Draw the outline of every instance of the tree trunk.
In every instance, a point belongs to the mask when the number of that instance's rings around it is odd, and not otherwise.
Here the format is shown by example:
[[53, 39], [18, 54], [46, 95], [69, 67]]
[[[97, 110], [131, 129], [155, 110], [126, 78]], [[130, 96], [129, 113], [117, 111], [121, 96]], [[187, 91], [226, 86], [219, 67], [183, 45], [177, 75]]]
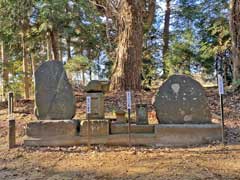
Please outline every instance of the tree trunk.
[[82, 80], [84, 87], [85, 85], [86, 82], [85, 81], [85, 72], [86, 71], [82, 70]]
[[8, 75], [9, 73], [7, 67], [8, 62], [8, 58], [7, 58], [5, 49], [3, 40], [1, 46], [1, 50], [2, 66], [2, 97], [4, 101], [6, 100], [6, 96], [8, 84]]
[[239, 0], [231, 0], [230, 4], [231, 14], [230, 21], [230, 25], [232, 40], [232, 49], [233, 67], [233, 77], [235, 82], [240, 80], [240, 4]]
[[34, 79], [34, 76], [36, 69], [35, 54], [33, 53], [32, 52], [31, 59], [32, 73], [34, 75], [32, 75]]
[[58, 35], [56, 31], [54, 30], [50, 30], [50, 36], [52, 48], [53, 54], [53, 60], [59, 60], [59, 53], [58, 48], [59, 50], [58, 43]]
[[168, 74], [166, 66], [167, 53], [169, 49], [169, 31], [170, 23], [171, 7], [171, 3], [170, 5], [171, 0], [166, 0], [166, 7], [164, 23], [163, 38], [163, 48], [162, 53], [163, 61], [162, 59], [163, 69], [163, 77], [167, 77], [168, 75]]
[[71, 55], [71, 37], [68, 36], [66, 39], [67, 47], [67, 60], [70, 60], [72, 58]]
[[24, 83], [24, 97], [25, 99], [29, 99], [30, 95], [30, 90], [29, 92], [30, 85], [28, 75], [28, 67], [27, 52], [25, 37], [26, 37], [26, 32], [27, 31], [23, 30], [21, 35], [22, 45], [22, 51], [23, 65], [24, 81], [23, 79]]
[[59, 59], [62, 63], [63, 61], [63, 56], [62, 43], [62, 38], [59, 38], [59, 43], [58, 41], [59, 45]]
[[122, 0], [119, 9], [119, 17], [118, 21], [119, 27], [118, 43], [117, 48], [116, 60], [111, 79], [111, 83], [110, 88], [112, 90], [124, 90], [128, 89], [135, 90], [141, 90], [141, 66], [142, 54], [143, 32], [143, 6], [142, 1], [138, 0]]
[[46, 38], [47, 36], [47, 59], [48, 61], [52, 60], [52, 47], [51, 49], [52, 45], [51, 47], [51, 41], [49, 33], [48, 32]]

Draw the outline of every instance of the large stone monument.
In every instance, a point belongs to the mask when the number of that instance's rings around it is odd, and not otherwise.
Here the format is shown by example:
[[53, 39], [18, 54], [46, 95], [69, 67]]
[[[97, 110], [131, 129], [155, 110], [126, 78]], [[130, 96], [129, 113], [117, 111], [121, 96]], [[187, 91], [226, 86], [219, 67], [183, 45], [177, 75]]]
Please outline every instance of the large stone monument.
[[207, 97], [205, 96], [205, 92], [202, 86], [196, 81], [189, 76], [185, 75], [172, 75], [167, 81], [163, 83], [158, 92], [155, 98], [154, 106], [157, 114], [157, 118], [160, 124], [192, 124], [211, 123], [211, 119], [210, 112], [208, 105]]
[[[52, 145], [58, 145], [59, 141], [58, 139], [73, 138], [78, 134], [79, 128], [79, 121], [71, 119], [75, 116], [76, 107], [75, 109], [75, 99], [71, 85], [68, 80], [62, 62], [58, 61], [49, 61], [44, 63], [36, 70], [35, 75], [35, 114], [38, 120], [28, 123], [26, 129], [26, 135], [25, 144], [38, 145], [42, 145], [38, 141], [46, 142]], [[69, 144], [68, 140], [64, 143]]]
[[49, 61], [44, 63], [39, 67], [35, 73], [35, 113], [36, 117], [40, 120], [60, 120], [71, 119], [74, 117], [76, 109], [75, 106], [75, 99], [71, 85], [68, 80], [62, 62], [58, 61]]

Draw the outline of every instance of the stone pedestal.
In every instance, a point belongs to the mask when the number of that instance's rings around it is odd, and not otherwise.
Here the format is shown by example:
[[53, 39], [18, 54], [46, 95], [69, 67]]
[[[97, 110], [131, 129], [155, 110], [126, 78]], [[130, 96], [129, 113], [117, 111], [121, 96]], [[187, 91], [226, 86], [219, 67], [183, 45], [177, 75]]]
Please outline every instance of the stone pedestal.
[[26, 132], [26, 136], [33, 138], [41, 138], [45, 139], [58, 136], [66, 136], [70, 137], [75, 136], [78, 134], [79, 125], [79, 121], [75, 120], [53, 120], [55, 121], [49, 120], [41, 120], [37, 121], [31, 122], [27, 124]]
[[[107, 120], [99, 119], [97, 120], [91, 120], [89, 121], [90, 123], [90, 130], [89, 135], [92, 136], [96, 137], [101, 136], [108, 136], [109, 134], [109, 121]], [[80, 136], [87, 137], [88, 133], [87, 134], [88, 128], [88, 122], [87, 120], [83, 120], [85, 121], [81, 121], [80, 130]]]
[[136, 107], [136, 124], [143, 125], [148, 124], [148, 117], [147, 104], [137, 104]]
[[93, 93], [86, 93], [88, 94], [86, 95], [91, 97], [91, 113], [89, 114], [87, 114], [87, 118], [92, 119], [104, 119], [104, 94], [101, 92], [95, 92]]
[[126, 117], [125, 116], [126, 112], [120, 110], [115, 112], [116, 118], [116, 123], [126, 123]]

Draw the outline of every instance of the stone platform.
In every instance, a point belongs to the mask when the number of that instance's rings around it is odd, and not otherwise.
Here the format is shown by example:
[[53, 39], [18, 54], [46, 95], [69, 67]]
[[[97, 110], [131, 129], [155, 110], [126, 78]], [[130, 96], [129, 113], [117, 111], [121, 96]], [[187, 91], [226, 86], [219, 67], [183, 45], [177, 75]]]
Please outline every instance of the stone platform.
[[[221, 139], [221, 126], [218, 124], [174, 124], [168, 125], [164, 124], [152, 125], [138, 125], [134, 124], [130, 127], [132, 131], [131, 136], [131, 144], [134, 145], [153, 146], [168, 147], [172, 146], [177, 147], [181, 147], [193, 145], [198, 145], [207, 143]], [[24, 145], [29, 146], [73, 146], [87, 144], [86, 127], [87, 129], [86, 121], [81, 122], [77, 120], [66, 120], [62, 121], [36, 121], [28, 124], [26, 134], [24, 141]], [[120, 145], [124, 146], [129, 144], [128, 128], [128, 124], [117, 124], [111, 123], [107, 120], [96, 121], [96, 120], [89, 125], [92, 125], [90, 131], [95, 133], [90, 138], [90, 144]], [[38, 128], [41, 130], [36, 130]]]

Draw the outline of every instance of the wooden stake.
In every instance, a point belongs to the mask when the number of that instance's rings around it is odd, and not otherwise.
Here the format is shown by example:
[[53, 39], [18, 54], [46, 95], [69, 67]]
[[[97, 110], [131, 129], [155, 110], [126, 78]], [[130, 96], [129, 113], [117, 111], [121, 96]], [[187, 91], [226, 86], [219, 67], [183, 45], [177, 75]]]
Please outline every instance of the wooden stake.
[[15, 120], [13, 119], [9, 119], [8, 124], [9, 122], [8, 137], [8, 148], [10, 149], [15, 147], [16, 141], [15, 125]]
[[90, 136], [90, 119], [89, 115], [91, 112], [91, 97], [89, 96], [86, 97], [87, 111], [87, 139], [88, 149], [90, 150], [91, 149]]
[[131, 116], [130, 118], [131, 114], [131, 110], [129, 108], [128, 110], [128, 137], [129, 143], [129, 147], [131, 147]]
[[131, 114], [131, 91], [130, 90], [126, 92], [127, 99], [127, 103], [128, 117], [128, 135], [129, 143], [129, 147], [131, 147], [131, 116], [130, 118]]
[[13, 96], [14, 96], [13, 92], [9, 92], [8, 95], [8, 115], [11, 116], [12, 115], [14, 110], [13, 107]]

